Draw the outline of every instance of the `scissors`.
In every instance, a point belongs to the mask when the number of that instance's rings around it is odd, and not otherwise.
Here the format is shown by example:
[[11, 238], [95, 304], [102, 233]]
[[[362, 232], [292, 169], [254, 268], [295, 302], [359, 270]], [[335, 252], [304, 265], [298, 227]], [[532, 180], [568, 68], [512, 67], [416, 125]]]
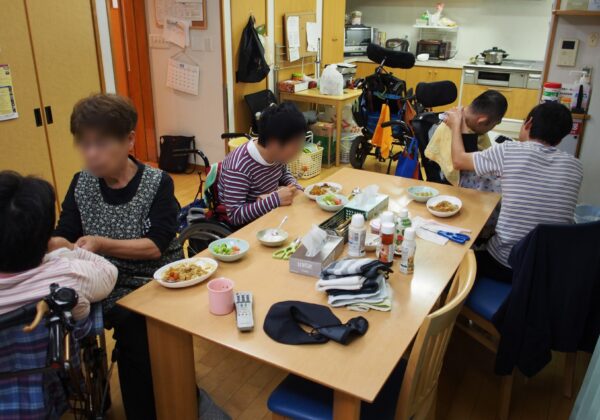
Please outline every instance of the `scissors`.
[[461, 244], [464, 244], [471, 239], [470, 236], [464, 234], [446, 231], [441, 230], [437, 230], [433, 228], [422, 226], [426, 230], [430, 231], [448, 239], [451, 241]]
[[273, 258], [278, 259], [284, 260], [288, 260], [291, 256], [298, 248], [300, 244], [300, 238], [294, 240], [291, 244], [284, 248], [278, 250], [273, 253]]

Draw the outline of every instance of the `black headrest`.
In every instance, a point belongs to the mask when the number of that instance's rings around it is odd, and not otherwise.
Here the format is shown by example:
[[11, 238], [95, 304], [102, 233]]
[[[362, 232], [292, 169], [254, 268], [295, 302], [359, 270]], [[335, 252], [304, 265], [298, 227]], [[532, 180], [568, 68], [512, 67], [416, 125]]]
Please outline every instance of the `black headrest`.
[[398, 68], [409, 69], [414, 67], [415, 57], [412, 53], [392, 50], [380, 46], [375, 44], [369, 44], [367, 48], [367, 55], [369, 59], [379, 64], [380, 64], [385, 60], [384, 65], [393, 68]]
[[439, 81], [437, 82], [422, 82], [417, 84], [415, 96], [418, 102], [426, 108], [441, 106], [453, 103], [457, 97], [457, 86], [451, 81]]

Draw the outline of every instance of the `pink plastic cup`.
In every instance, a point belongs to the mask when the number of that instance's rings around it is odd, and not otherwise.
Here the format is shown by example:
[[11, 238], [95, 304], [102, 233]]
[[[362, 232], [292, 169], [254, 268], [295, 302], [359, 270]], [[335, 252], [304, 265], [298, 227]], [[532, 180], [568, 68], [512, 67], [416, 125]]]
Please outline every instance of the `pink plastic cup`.
[[227, 278], [221, 277], [209, 281], [207, 285], [208, 290], [209, 308], [210, 312], [215, 315], [225, 315], [231, 313], [234, 308], [234, 303], [233, 292], [234, 282]]

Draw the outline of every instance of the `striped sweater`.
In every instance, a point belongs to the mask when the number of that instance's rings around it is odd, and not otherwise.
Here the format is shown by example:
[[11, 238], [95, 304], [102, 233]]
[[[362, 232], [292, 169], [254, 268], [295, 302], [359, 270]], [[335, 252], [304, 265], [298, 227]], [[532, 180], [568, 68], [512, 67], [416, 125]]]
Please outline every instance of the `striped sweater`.
[[281, 186], [293, 185], [300, 189], [302, 189], [283, 163], [268, 164], [261, 156], [255, 142], [251, 141], [237, 148], [225, 158], [222, 164], [221, 171], [218, 182], [219, 202], [226, 207], [228, 218], [233, 225], [238, 226], [244, 225], [262, 216], [280, 205], [277, 189]]

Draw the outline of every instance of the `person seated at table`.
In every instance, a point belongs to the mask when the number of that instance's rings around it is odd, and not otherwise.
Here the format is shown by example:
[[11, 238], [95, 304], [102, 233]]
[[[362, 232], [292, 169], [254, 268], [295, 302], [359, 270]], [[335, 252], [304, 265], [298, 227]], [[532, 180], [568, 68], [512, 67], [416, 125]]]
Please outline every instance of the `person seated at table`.
[[115, 305], [116, 301], [150, 281], [156, 269], [184, 257], [176, 237], [179, 206], [174, 194], [174, 185], [170, 176], [161, 170], [142, 164], [129, 154], [134, 147], [137, 112], [128, 99], [114, 94], [96, 94], [78, 101], [71, 114], [70, 127], [76, 145], [83, 159], [85, 169], [74, 176], [63, 203], [54, 241], [73, 242], [80, 248], [102, 255], [117, 266], [119, 273], [115, 289], [103, 303], [104, 320], [107, 328], [114, 328], [119, 377], [125, 411], [128, 418], [155, 419], [153, 390], [145, 318], [122, 307]]
[[[471, 152], [478, 150], [482, 151], [492, 146], [488, 133], [501, 122], [506, 112], [508, 104], [506, 99], [499, 91], [489, 90], [476, 97], [464, 110], [464, 117], [462, 121], [461, 131], [464, 141], [468, 144]], [[451, 152], [451, 142], [452, 132], [447, 124], [441, 123], [436, 128], [425, 150], [425, 156], [439, 165], [444, 179], [454, 186], [460, 186], [483, 190], [497, 190], [492, 179], [472, 179], [471, 175], [454, 169]]]
[[258, 122], [259, 136], [257, 140], [250, 141], [236, 149], [223, 160], [218, 181], [219, 202], [225, 206], [230, 223], [236, 226], [246, 225], [277, 207], [291, 205], [297, 192], [302, 189], [285, 165], [296, 157], [304, 145], [307, 127], [304, 116], [293, 103], [286, 102], [279, 105], [272, 105], [263, 111]]
[[446, 123], [452, 131], [452, 158], [454, 166], [457, 170], [475, 171], [477, 175], [491, 174], [500, 177], [502, 193], [502, 204], [495, 234], [487, 243], [487, 249], [476, 252], [478, 271], [478, 277], [490, 277], [499, 281], [512, 282], [512, 270], [508, 262], [508, 257], [513, 246], [539, 224], [572, 223], [583, 174], [581, 162], [573, 156], [560, 150], [556, 147], [572, 129], [572, 116], [567, 108], [557, 103], [544, 103], [532, 108], [521, 128], [518, 142], [506, 142], [481, 152], [466, 153], [462, 139], [462, 126], [466, 115], [462, 108], [456, 108], [448, 112]]
[[108, 296], [113, 289], [117, 278], [117, 268], [105, 259], [82, 248], [74, 247], [68, 242], [55, 241], [48, 245], [56, 222], [55, 197], [53, 188], [47, 181], [30, 176], [26, 177], [11, 171], [1, 171], [0, 176], [0, 314], [4, 314], [27, 304], [38, 301], [49, 293], [51, 283], [57, 283], [62, 287], [73, 288], [78, 294], [79, 300], [72, 312], [76, 320], [84, 319], [89, 315], [91, 303], [100, 301]]

